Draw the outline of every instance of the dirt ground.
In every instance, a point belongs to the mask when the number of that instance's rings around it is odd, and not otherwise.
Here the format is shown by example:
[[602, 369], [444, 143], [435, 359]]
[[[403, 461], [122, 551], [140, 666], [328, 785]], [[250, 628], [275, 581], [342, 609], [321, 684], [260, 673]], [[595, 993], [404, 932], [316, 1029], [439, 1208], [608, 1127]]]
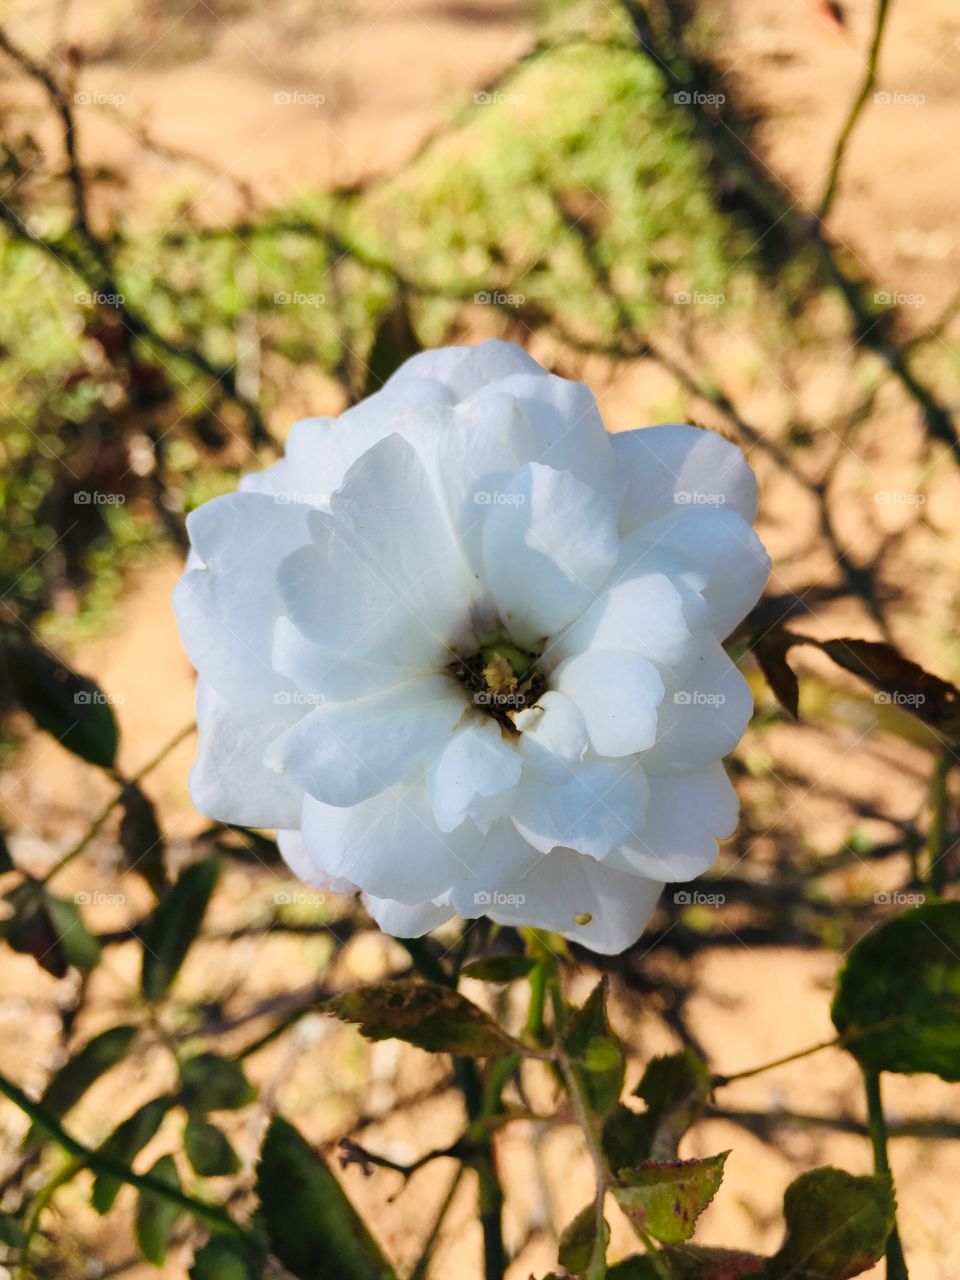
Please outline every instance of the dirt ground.
[[[91, 102], [90, 154], [131, 175], [111, 197], [131, 213], [169, 198], [184, 169], [164, 153], [190, 152], [210, 217], [227, 215], [238, 200], [236, 183], [224, 183], [201, 164], [225, 171], [267, 203], [396, 169], [460, 102], [533, 45], [536, 33], [523, 5], [372, 0], [346, 5], [285, 4], [276, 16], [245, 2], [118, 5], [100, 0], [79, 5], [19, 0], [10, 32], [40, 52], [56, 32], [86, 49], [81, 88], [120, 104]], [[855, 137], [831, 228], [884, 290], [915, 299], [903, 307], [907, 325], [928, 328], [955, 294], [960, 266], [960, 189], [956, 135], [960, 93], [960, 14], [949, 0], [894, 5], [878, 89], [890, 98], [871, 107]], [[874, 6], [862, 0], [845, 4], [842, 26], [818, 3], [719, 0], [713, 9], [719, 59], [737, 93], [763, 117], [756, 135], [764, 161], [808, 205], [821, 191], [834, 139], [861, 77]], [[831, 1037], [827, 995], [839, 957], [835, 953], [753, 952], [744, 946], [702, 955], [693, 1024], [717, 1071], [735, 1072]], [[431, 1078], [423, 1056], [390, 1043], [365, 1047], [348, 1031], [313, 1020], [250, 1061], [250, 1075], [263, 1087], [262, 1104], [235, 1141], [243, 1157], [253, 1157], [268, 1105], [277, 1105], [316, 1140], [332, 1140], [359, 1114], [376, 1116]], [[192, 673], [178, 642], [169, 597], [179, 566], [162, 555], [132, 583], [110, 632], [75, 653], [76, 664], [121, 700], [122, 766], [135, 769], [192, 716]], [[866, 1140], [784, 1120], [778, 1151], [735, 1124], [712, 1118], [687, 1141], [686, 1156], [732, 1148], [722, 1192], [703, 1218], [697, 1241], [771, 1251], [779, 1243], [781, 1191], [801, 1169], [831, 1162], [860, 1174], [871, 1167]], [[814, 847], [835, 848], [847, 818], [821, 787], [844, 758], [843, 785], [895, 819], [918, 811], [926, 785], [921, 751], [862, 741], [856, 716], [767, 737], [763, 747], [807, 779], [799, 791]], [[543, 1274], [556, 1264], [555, 1234], [590, 1197], [590, 1167], [570, 1132], [515, 1128], [499, 1147], [508, 1194], [507, 1241], [521, 1251], [509, 1280]], [[39, 870], [78, 837], [104, 797], [95, 779], [46, 739], [30, 741], [4, 784], [4, 800], [24, 835], [16, 853]], [[892, 1157], [913, 1280], [954, 1280], [960, 1271], [956, 1200], [959, 1144], [897, 1138]], [[4, 954], [0, 993], [0, 1061], [28, 1089], [41, 1085], [56, 1051], [52, 1006], [70, 995], [26, 960]], [[858, 1075], [846, 1055], [830, 1052], [731, 1086], [717, 1100], [723, 1107], [864, 1118]], [[275, 936], [254, 955], [245, 944], [199, 947], [183, 979], [190, 996], [242, 980], [246, 997], [280, 992], [312, 981], [325, 944]], [[903, 592], [909, 592], [909, 567], [923, 561], [928, 627], [915, 641], [941, 658], [955, 618], [956, 588], [949, 573], [960, 538], [955, 479], [937, 474], [931, 499], [937, 531], [901, 562]], [[415, 1258], [419, 1233], [453, 1176], [440, 1162], [394, 1199], [400, 1180], [385, 1171], [365, 1182], [355, 1168], [345, 1175], [350, 1193], [374, 1221], [378, 1236], [402, 1265]], [[896, 399], [883, 402], [851, 470], [849, 485], [896, 486], [913, 463], [914, 442]], [[365, 1143], [400, 1161], [454, 1136], [460, 1112], [446, 1095], [369, 1126]], [[761, 524], [784, 585], [810, 580], [811, 558], [793, 559], [797, 530], [810, 516], [799, 498], [757, 458], [766, 485]], [[444, 1231], [433, 1275], [470, 1280], [480, 1277], [480, 1238], [468, 1176]], [[586, 371], [614, 428], [635, 425], [638, 408], [659, 398], [662, 374], [645, 363], [605, 386], [601, 363]], [[960, 1091], [927, 1077], [888, 1079], [891, 1118], [960, 1121]], [[189, 741], [153, 776], [150, 787], [174, 835], [188, 836], [201, 824], [186, 793]], [[98, 1030], [130, 999], [136, 980], [133, 947], [118, 949], [99, 977]], [[675, 1046], [660, 1016], [623, 1006], [614, 1023], [643, 1057]], [[372, 935], [349, 945], [340, 961], [343, 975], [372, 976], [397, 958], [394, 943]], [[270, 879], [236, 870], [228, 883], [228, 924], [251, 918], [272, 890]], [[803, 383], [808, 410], [829, 412], [840, 375], [818, 354]], [[95, 1089], [73, 1125], [95, 1135], [117, 1112], [110, 1088]], [[754, 420], [787, 415], [790, 392], [743, 388]], [[146, 1061], [124, 1097], [124, 1114], [156, 1087], [156, 1065]], [[809, 629], [835, 634], [841, 623], [867, 628], [849, 609], [810, 620]], [[97, 851], [74, 875], [79, 887], [109, 869], [109, 852]], [[106, 929], [145, 902], [99, 907], [92, 923]], [[127, 1261], [123, 1239], [101, 1240], [104, 1254], [116, 1267]], [[184, 1255], [175, 1248], [162, 1274], [168, 1280], [185, 1276]], [[849, 528], [869, 551], [876, 529], [860, 528], [851, 510]], [[81, 1214], [79, 1190], [63, 1197], [62, 1212]], [[628, 1249], [630, 1233], [617, 1221], [613, 1247]], [[157, 1272], [129, 1264], [121, 1274], [138, 1279]], [[146, 156], [136, 130], [143, 128], [157, 146]], [[289, 94], [289, 112], [277, 113], [275, 94]], [[910, 513], [872, 511], [881, 524]], [[720, 359], [728, 339], [718, 332], [712, 349]]]

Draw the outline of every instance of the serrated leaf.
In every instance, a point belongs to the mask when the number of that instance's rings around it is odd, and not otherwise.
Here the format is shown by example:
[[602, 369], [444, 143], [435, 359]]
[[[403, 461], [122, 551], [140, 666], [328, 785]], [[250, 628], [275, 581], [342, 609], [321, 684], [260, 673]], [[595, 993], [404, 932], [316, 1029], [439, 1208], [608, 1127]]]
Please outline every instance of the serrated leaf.
[[460, 972], [461, 976], [494, 983], [508, 983], [527, 975], [536, 964], [536, 960], [530, 957], [519, 955], [501, 955], [474, 960], [461, 968]]
[[[95, 1081], [124, 1057], [136, 1033], [136, 1027], [127, 1025], [110, 1028], [95, 1036], [76, 1051], [51, 1079], [40, 1100], [44, 1110], [57, 1119], [61, 1118], [74, 1106]], [[41, 1136], [41, 1130], [32, 1125], [25, 1139], [25, 1145], [30, 1145]]]
[[257, 1091], [247, 1078], [241, 1064], [235, 1060], [226, 1058], [211, 1052], [204, 1052], [183, 1060], [180, 1066], [181, 1091], [180, 1100], [189, 1111], [203, 1114], [215, 1110], [233, 1110], [247, 1106], [255, 1100]]
[[[590, 1267], [597, 1241], [597, 1205], [591, 1202], [571, 1221], [563, 1231], [559, 1242], [558, 1263], [570, 1273], [586, 1273]], [[610, 1235], [609, 1227], [604, 1218], [602, 1225], [601, 1251], [604, 1256], [609, 1243]]]
[[565, 1051], [571, 1060], [587, 1101], [592, 1110], [599, 1115], [607, 1114], [616, 1107], [623, 1087], [625, 1063], [622, 1047], [611, 1029], [606, 1013], [607, 986], [604, 978], [596, 986], [581, 1008], [575, 1011], [570, 1019], [563, 1037]]
[[144, 934], [141, 986], [144, 996], [152, 1002], [162, 999], [171, 985], [196, 937], [219, 874], [219, 859], [211, 858], [193, 864], [182, 871], [176, 882], [156, 907]]
[[124, 786], [121, 797], [122, 818], [120, 828], [120, 842], [126, 857], [128, 866], [142, 876], [157, 898], [163, 897], [168, 885], [165, 864], [165, 843], [153, 804], [137, 784], [129, 783]]
[[511, 1055], [523, 1051], [522, 1047], [505, 1032], [479, 1007], [454, 990], [438, 984], [413, 980], [399, 980], [357, 987], [325, 1003], [322, 1007], [343, 1020], [358, 1024], [362, 1034], [371, 1040], [400, 1039], [430, 1052], [445, 1052], [463, 1056], [494, 1057]]
[[819, 647], [839, 666], [866, 681], [886, 700], [912, 712], [917, 718], [951, 736], [960, 735], [960, 691], [952, 684], [928, 672], [902, 655], [889, 643], [842, 638], [819, 643]]
[[119, 734], [112, 706], [93, 681], [73, 671], [48, 652], [26, 641], [7, 646], [6, 663], [11, 683], [19, 704], [33, 719], [39, 728], [53, 736], [72, 753], [93, 764], [111, 770], [115, 763]]
[[895, 1204], [889, 1179], [876, 1176], [856, 1177], [836, 1168], [820, 1168], [801, 1175], [787, 1188], [784, 1198], [784, 1214], [787, 1225], [787, 1238], [782, 1248], [768, 1265], [770, 1280], [794, 1280], [848, 1280], [868, 1269], [881, 1258], [894, 1221]]
[[712, 1157], [681, 1161], [649, 1161], [636, 1168], [621, 1169], [618, 1173], [619, 1184], [614, 1189], [614, 1195], [623, 1210], [657, 1240], [666, 1243], [678, 1243], [688, 1240], [694, 1231], [697, 1219], [713, 1198], [722, 1181], [724, 1163], [729, 1151]]
[[[666, 1246], [663, 1252], [670, 1268], [671, 1280], [745, 1280], [752, 1276], [767, 1276], [767, 1260], [755, 1254], [737, 1250], [683, 1245]], [[647, 1272], [622, 1277], [613, 1272], [607, 1280], [619, 1280], [647, 1280]], [[790, 1280], [800, 1280], [799, 1276]]]
[[257, 1188], [262, 1218], [272, 1250], [287, 1269], [300, 1280], [376, 1280], [396, 1280], [396, 1274], [382, 1254], [332, 1172], [290, 1123], [274, 1116], [264, 1141], [257, 1169]]
[[[151, 1192], [139, 1191], [136, 1215], [136, 1239], [143, 1257], [155, 1266], [161, 1266], [165, 1260], [170, 1238], [175, 1225], [182, 1212], [179, 1206]], [[151, 1175], [180, 1190], [180, 1184], [174, 1160], [171, 1155], [164, 1155], [149, 1170]]]
[[866, 1068], [907, 1073], [931, 1072], [951, 1081], [960, 1080], [960, 901], [929, 903], [896, 916], [867, 933], [851, 950], [838, 976], [831, 1017], [847, 1048]]
[[260, 1260], [252, 1255], [251, 1248], [244, 1243], [225, 1236], [214, 1236], [196, 1252], [188, 1274], [191, 1280], [262, 1280], [264, 1273]]
[[644, 1115], [649, 1131], [649, 1150], [644, 1159], [665, 1159], [676, 1157], [681, 1138], [702, 1116], [710, 1094], [711, 1078], [706, 1063], [692, 1050], [688, 1048], [678, 1053], [654, 1058], [647, 1065], [634, 1094], [646, 1103], [647, 1109]]
[[[147, 1103], [122, 1122], [100, 1146], [100, 1152], [130, 1165], [139, 1153], [157, 1133], [165, 1115], [173, 1103], [173, 1098], [161, 1097]], [[112, 1206], [123, 1184], [121, 1180], [105, 1173], [96, 1173], [91, 1194], [91, 1205], [101, 1215], [107, 1213]]]
[[184, 1148], [189, 1161], [196, 1173], [203, 1177], [225, 1176], [237, 1172], [242, 1164], [226, 1135], [215, 1125], [204, 1119], [193, 1116], [188, 1119], [184, 1132]]

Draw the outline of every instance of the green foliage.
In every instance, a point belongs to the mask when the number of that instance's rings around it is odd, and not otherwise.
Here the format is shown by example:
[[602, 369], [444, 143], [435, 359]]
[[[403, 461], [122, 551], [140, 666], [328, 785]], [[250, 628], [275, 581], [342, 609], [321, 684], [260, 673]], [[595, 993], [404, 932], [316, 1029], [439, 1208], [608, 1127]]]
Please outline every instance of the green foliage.
[[651, 1159], [671, 1159], [677, 1156], [680, 1139], [699, 1119], [703, 1112], [710, 1093], [710, 1075], [705, 1064], [692, 1050], [686, 1049], [678, 1053], [651, 1059], [633, 1095], [646, 1101], [647, 1111], [638, 1113], [621, 1104], [608, 1117], [603, 1130], [603, 1144], [610, 1166], [615, 1170]]
[[216, 1110], [235, 1110], [246, 1106], [256, 1099], [257, 1091], [247, 1078], [240, 1063], [208, 1051], [184, 1059], [180, 1065], [181, 1090], [179, 1099], [188, 1110], [200, 1114]]
[[197, 1174], [204, 1177], [223, 1176], [233, 1174], [239, 1170], [241, 1163], [228, 1138], [215, 1124], [192, 1115], [188, 1120], [184, 1132], [184, 1149], [191, 1165]]
[[143, 945], [141, 989], [146, 999], [155, 1002], [163, 998], [176, 976], [199, 931], [206, 909], [219, 875], [220, 865], [218, 858], [209, 858], [186, 867], [154, 911], [145, 934]]
[[770, 1261], [768, 1272], [770, 1280], [843, 1280], [859, 1275], [880, 1259], [893, 1226], [895, 1205], [889, 1179], [882, 1177], [856, 1177], [835, 1168], [819, 1168], [803, 1174], [788, 1187], [784, 1197], [784, 1213], [787, 1225], [787, 1239], [778, 1254]]
[[724, 1152], [716, 1156], [697, 1160], [671, 1161], [650, 1161], [633, 1169], [623, 1169], [619, 1171], [620, 1184], [614, 1188], [614, 1195], [620, 1207], [655, 1239], [668, 1243], [684, 1242], [692, 1236], [697, 1219], [713, 1198], [721, 1184], [724, 1164], [729, 1152]]
[[[135, 1230], [138, 1245], [145, 1259], [156, 1266], [161, 1266], [165, 1260], [171, 1235], [182, 1211], [177, 1205], [151, 1192], [141, 1191], [138, 1199]], [[150, 1169], [150, 1174], [178, 1189], [180, 1185], [175, 1163], [171, 1156], [165, 1154]]]
[[[122, 1122], [99, 1148], [100, 1152], [130, 1165], [138, 1154], [157, 1133], [164, 1118], [173, 1103], [173, 1098], [161, 1097], [147, 1103]], [[91, 1196], [91, 1204], [98, 1213], [105, 1214], [110, 1210], [122, 1185], [120, 1179], [103, 1172], [95, 1174]]]
[[258, 1260], [252, 1256], [249, 1246], [226, 1237], [214, 1236], [197, 1251], [189, 1271], [190, 1280], [259, 1280], [263, 1274], [262, 1267]]
[[48, 652], [30, 643], [18, 640], [5, 648], [6, 669], [18, 702], [40, 727], [80, 758], [106, 769], [114, 767], [119, 739], [119, 732], [112, 706], [96, 684], [89, 679], [76, 673]]
[[396, 981], [359, 986], [324, 1003], [325, 1010], [346, 1021], [358, 1024], [362, 1034], [370, 1040], [400, 1039], [430, 1052], [443, 1052], [472, 1057], [499, 1057], [522, 1052], [522, 1047], [477, 1006], [454, 990], [437, 984], [411, 980]]
[[475, 960], [464, 965], [460, 971], [461, 976], [498, 984], [505, 984], [527, 975], [533, 968], [536, 962], [533, 958], [519, 955], [500, 955]]
[[298, 1280], [325, 1280], [334, 1275], [340, 1280], [396, 1280], [396, 1273], [385, 1259], [332, 1173], [291, 1124], [275, 1116], [266, 1135], [257, 1169], [257, 1189], [260, 1211], [272, 1251]]
[[832, 1012], [833, 1021], [849, 1050], [865, 1068], [909, 1073], [930, 1071], [954, 1082], [960, 1077], [960, 902], [929, 903], [900, 914], [869, 932], [851, 951], [838, 977]]
[[[558, 1263], [570, 1273], [587, 1273], [597, 1245], [597, 1207], [595, 1203], [590, 1203], [572, 1220], [562, 1232], [559, 1244]], [[600, 1247], [604, 1255], [610, 1240], [609, 1225], [603, 1220]]]
[[[130, 1047], [136, 1033], [136, 1027], [124, 1025], [107, 1029], [86, 1042], [55, 1074], [45, 1089], [40, 1102], [47, 1113], [58, 1119], [64, 1116], [99, 1078], [123, 1059]], [[25, 1139], [25, 1145], [30, 1145], [40, 1138], [38, 1127], [33, 1126]]]
[[573, 1014], [564, 1035], [564, 1049], [570, 1059], [587, 1101], [592, 1110], [599, 1115], [607, 1114], [616, 1107], [623, 1087], [625, 1061], [622, 1047], [610, 1028], [606, 1010], [607, 984], [603, 979], [595, 988], [582, 1007]]

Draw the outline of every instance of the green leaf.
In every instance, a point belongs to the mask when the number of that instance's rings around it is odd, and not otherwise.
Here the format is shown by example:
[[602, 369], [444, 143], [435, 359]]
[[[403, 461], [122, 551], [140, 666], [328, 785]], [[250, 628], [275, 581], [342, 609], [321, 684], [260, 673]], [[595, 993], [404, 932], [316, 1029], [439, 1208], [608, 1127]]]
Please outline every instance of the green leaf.
[[[182, 1212], [179, 1206], [151, 1192], [140, 1191], [136, 1215], [136, 1239], [141, 1252], [146, 1260], [156, 1266], [161, 1266], [165, 1260], [170, 1238], [175, 1224]], [[150, 1174], [179, 1189], [180, 1185], [173, 1157], [165, 1154], [150, 1168]]]
[[784, 1197], [784, 1213], [787, 1225], [787, 1238], [780, 1251], [770, 1262], [768, 1270], [771, 1280], [848, 1280], [868, 1269], [881, 1258], [894, 1221], [895, 1205], [889, 1178], [876, 1176], [856, 1177], [838, 1169], [820, 1168], [803, 1174], [788, 1187]]
[[272, 1251], [298, 1280], [370, 1280], [396, 1280], [396, 1274], [381, 1253], [332, 1172], [295, 1129], [281, 1117], [274, 1117], [266, 1136], [257, 1169], [257, 1189], [263, 1219]]
[[371, 1040], [400, 1039], [430, 1052], [446, 1052], [462, 1056], [494, 1057], [523, 1053], [523, 1047], [505, 1032], [481, 1009], [456, 991], [442, 985], [409, 979], [359, 986], [325, 1003], [322, 1007], [343, 1020], [359, 1024], [361, 1033]]
[[500, 955], [475, 960], [462, 967], [460, 971], [461, 976], [495, 983], [508, 983], [525, 976], [530, 972], [536, 963], [535, 958], [519, 955]]
[[126, 856], [128, 866], [142, 876], [157, 898], [162, 897], [168, 886], [165, 862], [165, 844], [153, 804], [136, 783], [129, 783], [124, 786], [121, 798], [122, 816], [120, 830], [120, 842]]
[[0, 1244], [17, 1249], [22, 1247], [26, 1240], [26, 1235], [17, 1222], [9, 1215], [5, 1213], [0, 1213]]
[[[136, 1033], [136, 1028], [127, 1024], [103, 1031], [83, 1045], [56, 1073], [47, 1086], [40, 1100], [44, 1109], [58, 1120], [71, 1109], [95, 1081], [124, 1057]], [[41, 1130], [34, 1124], [25, 1138], [25, 1145], [29, 1145], [41, 1138]]]
[[634, 1095], [645, 1101], [647, 1108], [645, 1115], [650, 1128], [650, 1149], [647, 1158], [663, 1159], [676, 1157], [681, 1138], [702, 1116], [710, 1094], [711, 1078], [707, 1066], [695, 1052], [688, 1048], [678, 1053], [654, 1058], [649, 1062]]
[[838, 976], [832, 1018], [849, 1051], [867, 1068], [907, 1073], [931, 1072], [951, 1081], [960, 1081], [960, 901], [930, 903], [901, 914], [872, 930], [854, 946]]
[[729, 1152], [723, 1152], [716, 1156], [703, 1159], [664, 1162], [650, 1161], [636, 1168], [619, 1170], [620, 1185], [614, 1187], [614, 1195], [623, 1210], [657, 1240], [667, 1243], [676, 1243], [688, 1240], [694, 1232], [697, 1219], [713, 1198], [722, 1181], [724, 1163]]
[[[751, 1276], [767, 1276], [767, 1260], [755, 1254], [734, 1250], [686, 1245], [667, 1246], [663, 1251], [670, 1269], [671, 1280], [744, 1280]], [[608, 1280], [648, 1280], [649, 1271], [638, 1271], [620, 1276], [615, 1269], [608, 1274]], [[801, 1280], [798, 1275], [790, 1280]]]
[[94, 682], [74, 672], [50, 653], [30, 643], [17, 642], [6, 649], [6, 662], [10, 680], [19, 703], [41, 729], [55, 737], [64, 747], [88, 762], [106, 769], [114, 768], [119, 736], [117, 724], [109, 701]]
[[202, 1118], [189, 1117], [184, 1132], [184, 1148], [191, 1165], [197, 1174], [204, 1177], [224, 1176], [237, 1172], [241, 1166], [239, 1158], [225, 1134], [217, 1126]]
[[181, 1088], [180, 1099], [190, 1112], [204, 1113], [215, 1110], [234, 1110], [247, 1106], [255, 1100], [257, 1091], [247, 1078], [240, 1063], [209, 1052], [204, 1052], [182, 1061], [180, 1066]]
[[[100, 1152], [130, 1165], [138, 1154], [157, 1133], [164, 1117], [174, 1101], [171, 1097], [160, 1097], [147, 1103], [122, 1122], [100, 1146]], [[101, 1215], [107, 1213], [112, 1206], [123, 1184], [121, 1180], [105, 1173], [96, 1173], [91, 1194], [91, 1205]]]
[[144, 996], [153, 1003], [163, 998], [172, 983], [197, 935], [219, 874], [220, 864], [218, 858], [210, 858], [186, 867], [180, 874], [176, 882], [157, 906], [149, 923], [143, 940], [142, 989]]
[[[559, 1244], [558, 1263], [569, 1272], [576, 1274], [587, 1272], [590, 1266], [597, 1238], [597, 1207], [595, 1203], [590, 1203], [569, 1223], [562, 1233]], [[604, 1256], [609, 1243], [610, 1235], [609, 1226], [604, 1218], [602, 1228], [602, 1249]]]
[[253, 1256], [251, 1248], [244, 1243], [225, 1236], [214, 1236], [196, 1253], [188, 1274], [191, 1280], [262, 1280], [264, 1269], [259, 1259]]
[[607, 1269], [606, 1280], [661, 1280], [660, 1274], [649, 1257], [642, 1255], [634, 1255], [617, 1263]]
[[622, 1047], [610, 1028], [606, 1010], [607, 984], [603, 978], [593, 990], [583, 1006], [572, 1015], [564, 1035], [564, 1048], [571, 1060], [589, 1106], [598, 1114], [607, 1114], [616, 1107], [623, 1087], [625, 1063]]
[[46, 894], [45, 903], [66, 962], [85, 972], [92, 970], [99, 962], [101, 955], [100, 945], [88, 929], [77, 904], [73, 901]]

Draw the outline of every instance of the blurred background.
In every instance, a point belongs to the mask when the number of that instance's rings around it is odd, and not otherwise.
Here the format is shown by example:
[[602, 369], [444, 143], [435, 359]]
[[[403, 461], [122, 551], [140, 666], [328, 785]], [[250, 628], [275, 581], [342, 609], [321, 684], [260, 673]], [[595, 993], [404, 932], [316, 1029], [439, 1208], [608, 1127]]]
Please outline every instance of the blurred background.
[[[0, 989], [0, 1070], [36, 1094], [79, 1042], [139, 1016], [139, 936], [159, 885], [200, 853], [220, 850], [224, 865], [202, 930], [171, 996], [120, 1062], [65, 1106], [71, 1130], [93, 1145], [170, 1084], [173, 1045], [203, 1044], [240, 1057], [261, 1098], [225, 1125], [244, 1167], [211, 1186], [241, 1208], [267, 1110], [277, 1106], [325, 1150], [348, 1132], [401, 1163], [456, 1136], [463, 1113], [442, 1063], [393, 1042], [371, 1045], [314, 1012], [319, 998], [361, 979], [406, 971], [411, 957], [367, 921], [359, 905], [294, 884], [267, 837], [209, 825], [188, 800], [193, 684], [169, 601], [183, 559], [185, 513], [275, 457], [293, 420], [342, 411], [420, 347], [499, 336], [523, 344], [549, 369], [590, 383], [610, 430], [684, 420], [717, 428], [742, 444], [761, 481], [760, 531], [775, 560], [766, 599], [735, 646], [757, 694], [756, 720], [730, 765], [745, 811], [698, 903], [666, 894], [648, 936], [612, 962], [615, 1022], [636, 1060], [689, 1043], [729, 1074], [832, 1038], [828, 990], [845, 951], [917, 887], [932, 786], [942, 785], [938, 739], [905, 708], [845, 676], [813, 649], [797, 650], [801, 721], [793, 722], [764, 683], [754, 652], [786, 623], [808, 636], [885, 639], [944, 679], [959, 679], [960, 411], [960, 15], [950, 0], [630, 3], [391, 0], [167, 0], [9, 0], [0, 25], [0, 623], [19, 665], [2, 689], [3, 820], [9, 849]], [[723, 1191], [705, 1215], [698, 1241], [769, 1251], [779, 1243], [783, 1186], [808, 1166], [870, 1170], [859, 1075], [851, 1058], [831, 1051], [723, 1089], [684, 1154], [732, 1148]], [[887, 1092], [901, 1221], [914, 1280], [954, 1280], [960, 1268], [956, 1213], [960, 1120], [958, 1088], [932, 1077], [892, 1077]], [[394, 1259], [431, 1277], [481, 1277], [474, 1185], [440, 1160], [405, 1191], [399, 1175], [344, 1170], [345, 1185]], [[589, 1196], [591, 1171], [573, 1133], [518, 1124], [499, 1142], [512, 1280], [552, 1268], [558, 1232]], [[189, 1221], [174, 1226], [161, 1272], [139, 1257], [129, 1188], [99, 1217], [84, 1173], [58, 1185], [26, 1274], [42, 1277], [186, 1277], [194, 1242]], [[121, 730], [115, 764], [101, 771], [36, 728], [23, 681], [43, 681], [53, 653], [92, 680]], [[46, 1194], [58, 1164], [22, 1142], [27, 1121], [6, 1102], [0, 1108], [0, 1202], [14, 1211]], [[136, 1167], [178, 1148], [178, 1120], [166, 1118]], [[949, 802], [940, 834], [947, 884], [960, 874]], [[598, 958], [579, 953], [582, 994], [595, 982]], [[55, 902], [22, 898], [42, 880]]]

